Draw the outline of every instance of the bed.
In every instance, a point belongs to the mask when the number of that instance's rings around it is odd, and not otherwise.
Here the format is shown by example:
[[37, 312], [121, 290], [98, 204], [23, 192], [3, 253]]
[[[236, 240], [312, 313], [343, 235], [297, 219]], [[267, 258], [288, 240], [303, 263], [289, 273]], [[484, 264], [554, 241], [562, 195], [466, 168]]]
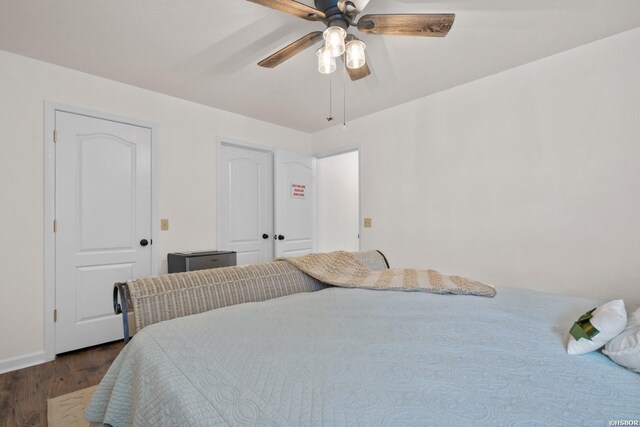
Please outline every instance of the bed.
[[601, 301], [500, 287], [495, 298], [328, 287], [312, 292], [303, 292], [264, 301], [229, 306], [144, 327], [124, 349], [104, 377], [87, 410], [87, 420], [118, 426], [216, 426], [220, 425], [307, 426], [544, 425], [607, 425], [614, 420], [640, 420], [640, 375], [620, 367], [598, 352], [580, 356], [567, 356], [563, 342], [568, 328], [581, 313], [598, 305]]

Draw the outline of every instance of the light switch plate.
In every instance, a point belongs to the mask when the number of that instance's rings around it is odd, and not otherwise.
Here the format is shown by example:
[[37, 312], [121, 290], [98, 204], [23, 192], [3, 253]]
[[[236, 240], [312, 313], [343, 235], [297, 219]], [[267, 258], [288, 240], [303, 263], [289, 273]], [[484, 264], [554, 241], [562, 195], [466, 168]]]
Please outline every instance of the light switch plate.
[[364, 227], [367, 228], [371, 228], [372, 226], [372, 219], [370, 218], [364, 218]]
[[169, 220], [167, 219], [161, 219], [161, 229], [162, 231], [166, 231], [169, 230]]

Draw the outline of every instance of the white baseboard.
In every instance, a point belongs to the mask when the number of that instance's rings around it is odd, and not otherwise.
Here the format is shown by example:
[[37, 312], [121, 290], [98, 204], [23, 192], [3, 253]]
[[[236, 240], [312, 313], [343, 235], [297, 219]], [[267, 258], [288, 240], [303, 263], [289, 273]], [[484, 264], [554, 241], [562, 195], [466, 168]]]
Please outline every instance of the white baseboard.
[[44, 351], [37, 352], [23, 355], [17, 357], [4, 359], [0, 360], [0, 374], [47, 362], [54, 359], [48, 359], [45, 355]]

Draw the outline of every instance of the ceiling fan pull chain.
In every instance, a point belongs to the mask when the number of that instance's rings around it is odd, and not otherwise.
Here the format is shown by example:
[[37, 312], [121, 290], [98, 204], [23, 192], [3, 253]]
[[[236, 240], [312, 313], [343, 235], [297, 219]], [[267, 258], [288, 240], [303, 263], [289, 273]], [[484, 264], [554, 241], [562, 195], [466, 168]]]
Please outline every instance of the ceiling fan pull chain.
[[329, 116], [326, 120], [329, 122], [333, 121], [332, 110], [332, 74], [329, 74], [329, 84], [330, 88], [329, 93]]
[[343, 54], [343, 108], [343, 127], [346, 127], [346, 95], [347, 79], [346, 77], [347, 75], [346, 54]]

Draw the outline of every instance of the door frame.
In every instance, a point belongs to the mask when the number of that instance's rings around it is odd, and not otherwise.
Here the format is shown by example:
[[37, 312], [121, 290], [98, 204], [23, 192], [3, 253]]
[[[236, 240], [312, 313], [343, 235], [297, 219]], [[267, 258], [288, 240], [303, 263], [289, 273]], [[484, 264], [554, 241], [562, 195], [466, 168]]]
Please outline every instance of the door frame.
[[[271, 166], [271, 186], [269, 186], [269, 199], [271, 203], [269, 210], [271, 213], [271, 229], [273, 234], [275, 227], [275, 217], [274, 210], [275, 202], [274, 198], [275, 172], [275, 163], [274, 158], [276, 148], [264, 145], [258, 144], [217, 136], [216, 139], [216, 198], [216, 246], [219, 251], [221, 248], [222, 225], [220, 220], [222, 207], [221, 200], [221, 175], [222, 171], [221, 156], [223, 145], [244, 149], [268, 153], [270, 158]], [[269, 258], [273, 259], [275, 252], [275, 245], [270, 235], [268, 240], [272, 243], [269, 246]]]
[[[362, 155], [362, 147], [360, 143], [355, 145], [352, 145], [314, 155], [319, 161], [325, 158], [331, 157], [356, 151], [358, 152], [358, 200], [359, 206], [358, 213], [359, 217], [358, 226], [358, 233], [359, 237], [358, 242], [358, 249], [362, 251], [363, 222], [363, 178]], [[317, 207], [318, 213], [320, 208], [320, 193], [322, 190], [320, 187], [320, 176], [322, 172], [318, 161], [318, 186]], [[317, 217], [318, 224], [317, 225], [319, 234], [319, 214]]]
[[[56, 251], [53, 224], [55, 217], [55, 153], [54, 136], [56, 112], [64, 112], [146, 128], [150, 129], [151, 135], [151, 240], [157, 235], [156, 224], [159, 230], [158, 189], [157, 150], [154, 149], [157, 143], [157, 125], [146, 121], [105, 113], [80, 107], [76, 107], [44, 100], [44, 133], [43, 137], [44, 151], [44, 220], [43, 224], [44, 238], [44, 276], [43, 280], [44, 296], [43, 304], [44, 334], [44, 353], [45, 361], [55, 360], [55, 323], [53, 317], [55, 306], [55, 259]], [[156, 257], [155, 247], [151, 244], [151, 274], [157, 274], [159, 266], [159, 261]]]

